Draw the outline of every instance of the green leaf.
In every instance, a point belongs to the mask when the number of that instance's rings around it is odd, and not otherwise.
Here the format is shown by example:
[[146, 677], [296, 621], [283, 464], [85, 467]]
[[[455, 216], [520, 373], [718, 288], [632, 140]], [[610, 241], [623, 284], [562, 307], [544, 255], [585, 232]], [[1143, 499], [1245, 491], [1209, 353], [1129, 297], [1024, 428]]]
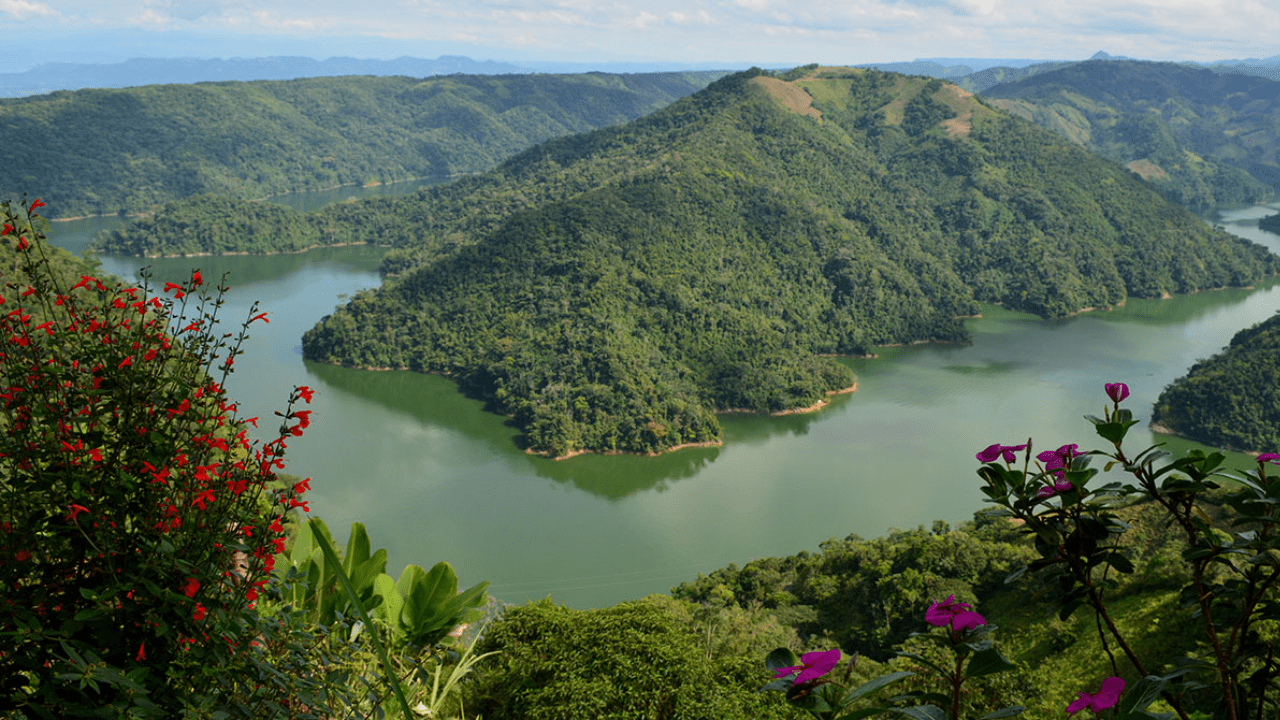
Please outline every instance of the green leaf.
[[783, 647], [775, 649], [768, 654], [766, 658], [766, 665], [768, 670], [773, 672], [785, 667], [794, 667], [801, 664], [799, 659], [791, 649]]
[[965, 675], [969, 678], [975, 678], [1015, 669], [1018, 667], [1006, 658], [993, 646], [979, 652], [975, 653], [967, 665]]
[[1122, 716], [1128, 714], [1144, 710], [1153, 702], [1159, 698], [1168, 682], [1168, 678], [1155, 676], [1146, 676], [1132, 686], [1126, 688], [1117, 707], [1117, 714]]
[[343, 567], [348, 576], [354, 579], [356, 567], [370, 559], [371, 545], [367, 532], [363, 523], [357, 522], [353, 524], [347, 545], [344, 552]]
[[840, 702], [841, 706], [847, 705], [851, 702], [879, 689], [908, 677], [912, 676], [916, 673], [904, 671], [898, 671], [871, 680], [859, 687], [849, 692]]
[[889, 708], [889, 711], [904, 715], [915, 720], [947, 720], [946, 714], [941, 708], [931, 705], [924, 705], [910, 708]]

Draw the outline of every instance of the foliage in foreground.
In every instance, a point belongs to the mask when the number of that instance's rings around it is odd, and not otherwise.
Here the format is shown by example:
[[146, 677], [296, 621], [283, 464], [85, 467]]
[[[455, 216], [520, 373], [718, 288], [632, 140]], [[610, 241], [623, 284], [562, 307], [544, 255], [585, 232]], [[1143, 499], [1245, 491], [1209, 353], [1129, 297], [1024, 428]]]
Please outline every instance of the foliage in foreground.
[[[293, 408], [312, 399], [311, 388], [295, 387], [273, 438], [262, 446], [248, 437], [260, 418], [242, 418], [223, 388], [251, 324], [268, 319], [254, 307], [239, 333], [214, 334], [223, 297], [204, 296], [200, 271], [154, 295], [146, 276], [140, 288], [84, 273], [73, 283], [67, 273], [87, 267], [44, 245], [35, 201], [19, 210], [0, 204], [0, 245], [13, 262], [2, 269], [0, 359], [0, 583], [0, 714], [18, 718], [106, 717], [319, 718], [382, 713], [388, 687], [396, 693], [405, 719], [413, 714], [401, 686], [407, 682], [437, 709], [445, 704], [426, 684], [448, 664], [435, 646], [483, 600], [483, 584], [459, 596], [450, 567], [407, 573], [403, 589], [393, 586], [375, 596], [346, 592], [362, 626], [337, 616], [317, 618], [313, 612], [340, 560], [330, 546], [318, 542], [329, 561], [311, 578], [301, 550], [284, 558], [303, 573], [283, 577], [274, 566], [288, 544], [287, 525], [311, 482], [281, 475], [288, 440], [305, 433], [312, 411]], [[369, 553], [349, 542], [349, 567]], [[366, 616], [380, 602], [380, 622]], [[392, 657], [383, 650], [382, 634], [391, 642]], [[340, 570], [333, 575], [344, 586], [350, 582]], [[362, 562], [356, 570], [378, 570]]]

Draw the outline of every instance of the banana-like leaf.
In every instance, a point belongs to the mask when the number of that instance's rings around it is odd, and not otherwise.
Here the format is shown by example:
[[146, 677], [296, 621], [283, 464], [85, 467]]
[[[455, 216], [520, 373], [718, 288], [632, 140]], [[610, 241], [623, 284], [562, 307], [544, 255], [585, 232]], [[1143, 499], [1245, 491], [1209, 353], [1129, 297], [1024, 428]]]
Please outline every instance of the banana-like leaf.
[[367, 532], [363, 523], [352, 523], [352, 527], [348, 542], [344, 550], [343, 565], [344, 571], [351, 577], [356, 567], [370, 559], [371, 545]]

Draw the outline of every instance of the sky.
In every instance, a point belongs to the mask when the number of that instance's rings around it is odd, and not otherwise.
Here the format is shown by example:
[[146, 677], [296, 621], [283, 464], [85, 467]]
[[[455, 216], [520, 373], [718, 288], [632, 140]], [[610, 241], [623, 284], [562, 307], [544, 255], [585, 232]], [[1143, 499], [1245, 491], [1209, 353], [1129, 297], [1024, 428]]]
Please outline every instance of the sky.
[[830, 0], [365, 0], [0, 0], [0, 24], [6, 31], [0, 49], [0, 72], [19, 72], [44, 62], [116, 62], [135, 57], [259, 57], [277, 55], [376, 58], [464, 55], [477, 60], [546, 61], [591, 63], [656, 62], [787, 67], [814, 62], [839, 65], [935, 58], [1083, 59], [1098, 51], [1140, 59], [1211, 61], [1280, 55], [1280, 3], [1270, 0]]

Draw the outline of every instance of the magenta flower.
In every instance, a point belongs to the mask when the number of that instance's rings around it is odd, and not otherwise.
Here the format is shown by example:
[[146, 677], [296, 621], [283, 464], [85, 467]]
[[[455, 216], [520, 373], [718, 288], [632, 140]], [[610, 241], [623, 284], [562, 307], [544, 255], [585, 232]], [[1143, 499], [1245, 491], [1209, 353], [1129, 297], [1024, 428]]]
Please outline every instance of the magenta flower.
[[1259, 464], [1264, 464], [1269, 462], [1280, 465], [1280, 454], [1274, 453], [1261, 453], [1256, 459]]
[[1037, 493], [1037, 498], [1041, 500], [1047, 499], [1063, 492], [1066, 492], [1072, 489], [1071, 483], [1065, 480], [1058, 480], [1052, 485], [1048, 485], [1040, 488]]
[[1045, 451], [1037, 455], [1037, 460], [1045, 463], [1045, 469], [1060, 479], [1064, 478], [1063, 468], [1068, 467], [1071, 459], [1079, 454], [1077, 444], [1070, 444], [1051, 451]]
[[841, 657], [841, 651], [837, 648], [826, 651], [815, 651], [807, 653], [801, 656], [802, 665], [781, 668], [775, 671], [774, 678], [781, 678], [796, 672], [800, 672], [792, 683], [796, 685], [816, 679], [826, 674], [839, 664]]
[[1026, 444], [1015, 446], [1005, 446], [998, 444], [993, 444], [977, 454], [976, 457], [980, 462], [987, 463], [995, 462], [1001, 455], [1006, 463], [1013, 463], [1016, 459], [1015, 453], [1026, 448]]
[[1087, 707], [1095, 713], [1115, 706], [1126, 684], [1122, 678], [1116, 677], [1110, 677], [1102, 682], [1100, 691], [1092, 694], [1081, 692], [1078, 699], [1071, 703], [1066, 709], [1069, 715]]
[[945, 601], [934, 603], [927, 609], [925, 617], [926, 622], [932, 625], [940, 627], [949, 625], [953, 630], [959, 631], [972, 629], [987, 623], [979, 613], [972, 611], [971, 605], [955, 601], [954, 595], [950, 595]]
[[1126, 384], [1122, 383], [1107, 383], [1105, 386], [1105, 391], [1108, 397], [1116, 403], [1122, 402], [1130, 395], [1129, 390]]

